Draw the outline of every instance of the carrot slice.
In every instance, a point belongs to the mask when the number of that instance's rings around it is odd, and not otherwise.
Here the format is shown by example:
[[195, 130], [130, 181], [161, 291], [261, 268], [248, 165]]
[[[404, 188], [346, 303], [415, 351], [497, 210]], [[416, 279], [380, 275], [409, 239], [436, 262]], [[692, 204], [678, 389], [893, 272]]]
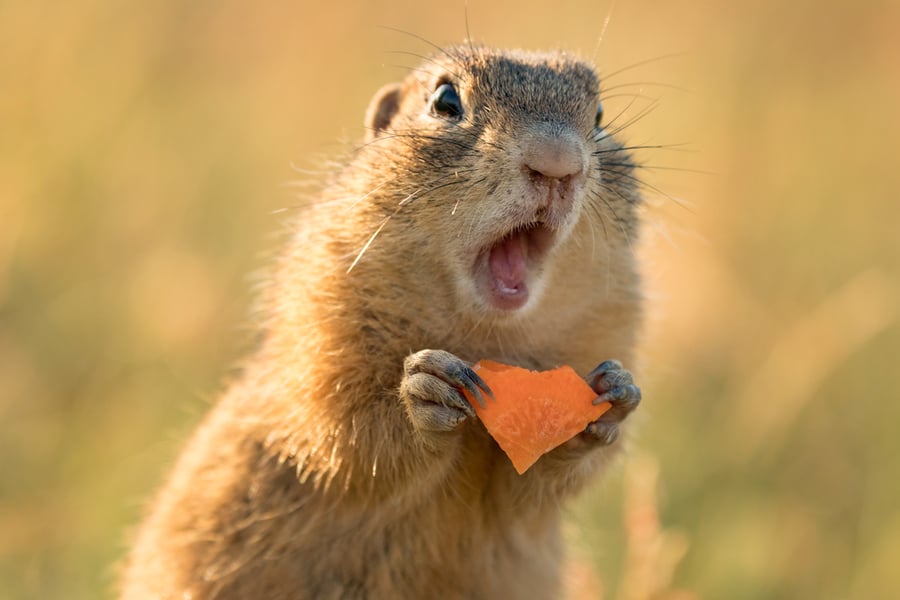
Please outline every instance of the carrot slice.
[[608, 402], [592, 404], [597, 395], [571, 367], [565, 366], [544, 372], [533, 371], [483, 359], [472, 367], [493, 392], [494, 399], [487, 399], [485, 408], [466, 391], [466, 396], [490, 434], [509, 457], [518, 473], [522, 474], [544, 454], [572, 438], [611, 407]]

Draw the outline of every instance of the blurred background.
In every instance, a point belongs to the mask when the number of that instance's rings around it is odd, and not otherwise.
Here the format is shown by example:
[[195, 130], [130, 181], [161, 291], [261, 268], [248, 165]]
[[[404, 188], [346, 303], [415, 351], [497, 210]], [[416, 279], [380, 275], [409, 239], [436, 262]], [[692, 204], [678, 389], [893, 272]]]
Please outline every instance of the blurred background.
[[618, 470], [568, 509], [572, 578], [585, 598], [887, 598], [900, 596], [900, 194], [900, 4], [894, 1], [626, 2], [565, 1], [406, 3], [203, 2], [82, 0], [64, 3], [0, 1], [0, 598], [110, 598], [116, 571], [142, 507], [237, 360], [252, 347], [252, 290], [299, 199], [293, 183], [316, 182], [324, 160], [340, 155], [362, 136], [362, 116], [371, 94], [432, 50], [426, 42], [379, 26], [400, 28], [439, 44], [461, 41], [467, 34], [490, 45], [573, 50], [595, 60], [603, 74], [607, 113], [631, 124], [620, 134], [628, 143], [667, 146], [641, 152], [648, 197], [643, 245], [650, 304], [640, 374], [645, 397], [631, 451]]

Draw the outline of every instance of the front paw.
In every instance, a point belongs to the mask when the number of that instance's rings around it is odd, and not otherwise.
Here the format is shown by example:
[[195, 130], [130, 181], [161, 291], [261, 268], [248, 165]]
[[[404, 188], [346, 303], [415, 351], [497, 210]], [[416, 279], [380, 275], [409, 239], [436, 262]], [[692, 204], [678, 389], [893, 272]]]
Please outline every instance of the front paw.
[[404, 375], [400, 388], [400, 397], [406, 406], [413, 425], [418, 429], [426, 431], [449, 431], [455, 428], [467, 417], [475, 417], [475, 412], [463, 394], [463, 390], [467, 391], [484, 406], [485, 402], [485, 395], [492, 396], [492, 392], [484, 381], [471, 369], [469, 364], [449, 352], [438, 350], [422, 350], [408, 356], [404, 362]]
[[641, 390], [634, 384], [632, 374], [623, 368], [620, 362], [613, 360], [607, 360], [594, 369], [585, 379], [598, 396], [594, 404], [607, 401], [613, 406], [597, 420], [587, 425], [582, 435], [603, 445], [613, 444], [619, 435], [619, 424], [639, 405], [641, 398]]

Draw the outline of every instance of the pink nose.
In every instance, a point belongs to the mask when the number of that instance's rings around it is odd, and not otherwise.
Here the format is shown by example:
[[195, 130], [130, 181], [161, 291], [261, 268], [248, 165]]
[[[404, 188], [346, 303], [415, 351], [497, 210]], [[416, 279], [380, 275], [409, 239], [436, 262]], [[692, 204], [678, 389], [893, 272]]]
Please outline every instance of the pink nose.
[[582, 174], [584, 167], [584, 162], [581, 145], [578, 140], [564, 134], [565, 135], [535, 135], [527, 144], [523, 153], [523, 165], [534, 175], [538, 175], [550, 179], [562, 180]]

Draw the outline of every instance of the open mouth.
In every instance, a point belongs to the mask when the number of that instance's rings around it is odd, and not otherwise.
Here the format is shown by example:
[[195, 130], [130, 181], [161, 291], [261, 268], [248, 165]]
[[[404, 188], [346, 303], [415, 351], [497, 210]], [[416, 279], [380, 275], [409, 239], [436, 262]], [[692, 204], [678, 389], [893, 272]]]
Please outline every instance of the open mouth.
[[529, 298], [529, 282], [533, 280], [533, 274], [540, 266], [553, 242], [555, 232], [542, 223], [537, 222], [514, 229], [485, 249], [479, 254], [476, 264], [476, 280], [481, 291], [492, 306], [505, 310], [514, 310], [522, 307]]

